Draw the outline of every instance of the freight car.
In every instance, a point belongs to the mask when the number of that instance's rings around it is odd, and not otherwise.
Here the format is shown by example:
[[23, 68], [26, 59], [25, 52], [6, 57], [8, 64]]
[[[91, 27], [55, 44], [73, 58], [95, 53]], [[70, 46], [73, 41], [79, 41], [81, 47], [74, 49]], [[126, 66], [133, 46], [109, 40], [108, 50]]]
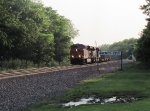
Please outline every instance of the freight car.
[[107, 61], [111, 59], [109, 58], [104, 57], [106, 56], [101, 56], [99, 53], [100, 49], [99, 51], [99, 48], [91, 47], [93, 46], [88, 46], [81, 44], [74, 44], [71, 46], [70, 55], [70, 60], [71, 64], [80, 64], [93, 63]]

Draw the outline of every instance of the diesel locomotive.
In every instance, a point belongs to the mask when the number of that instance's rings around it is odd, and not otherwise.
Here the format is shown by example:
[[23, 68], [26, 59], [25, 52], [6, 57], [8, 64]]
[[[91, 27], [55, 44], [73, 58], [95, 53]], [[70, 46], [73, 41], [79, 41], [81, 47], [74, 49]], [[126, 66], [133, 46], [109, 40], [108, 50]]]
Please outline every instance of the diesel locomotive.
[[99, 53], [100, 49], [98, 48], [96, 48], [92, 46], [80, 44], [74, 44], [71, 46], [70, 55], [70, 60], [71, 64], [81, 64], [94, 63], [99, 62], [108, 61], [110, 60], [110, 56], [100, 55]]

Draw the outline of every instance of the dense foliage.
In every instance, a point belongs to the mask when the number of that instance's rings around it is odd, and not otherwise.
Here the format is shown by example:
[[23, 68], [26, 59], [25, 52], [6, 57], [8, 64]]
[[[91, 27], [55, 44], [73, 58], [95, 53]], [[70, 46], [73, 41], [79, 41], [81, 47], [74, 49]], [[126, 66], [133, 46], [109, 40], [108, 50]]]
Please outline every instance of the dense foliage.
[[147, 64], [150, 63], [150, 0], [146, 0], [146, 2], [147, 4], [142, 6], [141, 9], [144, 10], [144, 15], [145, 13], [148, 17], [147, 21], [148, 21], [146, 28], [144, 29], [141, 35], [141, 37], [138, 41], [136, 49], [136, 53], [138, 60], [142, 61], [142, 62]]
[[[106, 51], [122, 51], [123, 53], [123, 58], [125, 58], [125, 59], [129, 57], [134, 53], [134, 49], [137, 42], [137, 39], [132, 38], [130, 39], [126, 39], [122, 41], [118, 42], [116, 42], [110, 45], [111, 44], [104, 44], [100, 46], [100, 49]], [[116, 56], [116, 57], [113, 58], [119, 58], [120, 60], [120, 56]]]
[[0, 67], [1, 67], [4, 61], [14, 60], [29, 61], [39, 65], [42, 64], [47, 66], [50, 65], [55, 62], [59, 62], [65, 61], [65, 60], [68, 56], [69, 52], [69, 48], [71, 44], [71, 39], [75, 37], [77, 33], [77, 31], [74, 27], [70, 20], [66, 19], [65, 17], [60, 15], [54, 10], [50, 7], [44, 7], [42, 3], [32, 0], [0, 0], [0, 62]]

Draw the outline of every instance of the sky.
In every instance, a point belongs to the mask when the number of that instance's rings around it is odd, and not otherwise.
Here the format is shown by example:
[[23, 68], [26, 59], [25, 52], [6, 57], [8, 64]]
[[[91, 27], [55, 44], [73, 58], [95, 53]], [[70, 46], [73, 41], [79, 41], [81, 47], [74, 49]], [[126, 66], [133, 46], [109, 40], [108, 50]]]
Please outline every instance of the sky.
[[77, 43], [88, 45], [97, 46], [95, 45], [109, 44], [134, 37], [135, 38], [139, 38], [142, 31], [145, 27], [147, 23], [145, 19], [146, 19], [146, 15], [144, 15], [140, 9], [141, 5], [145, 4], [145, 0], [42, 0], [42, 2], [45, 6], [49, 6], [53, 8], [55, 10], [61, 15], [66, 17], [66, 18], [71, 20], [74, 25], [75, 28], [79, 30], [79, 35], [74, 38], [72, 42]]

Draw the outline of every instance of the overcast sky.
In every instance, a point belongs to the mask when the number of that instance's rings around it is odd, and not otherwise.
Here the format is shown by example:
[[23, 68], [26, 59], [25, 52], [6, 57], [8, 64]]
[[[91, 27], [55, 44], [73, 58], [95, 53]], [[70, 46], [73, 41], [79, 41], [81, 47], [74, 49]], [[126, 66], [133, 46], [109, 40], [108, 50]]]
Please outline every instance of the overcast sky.
[[75, 43], [81, 43], [87, 45], [95, 45], [95, 40], [97, 43], [97, 45], [106, 44], [110, 44], [116, 42], [133, 37], [135, 38], [139, 38], [139, 35], [143, 29], [145, 27], [146, 23], [145, 19], [146, 17], [139, 8], [141, 4], [142, 6], [145, 2], [145, 0], [42, 0], [45, 6], [50, 6], [60, 14], [71, 20], [74, 25], [79, 31], [79, 36], [78, 36], [72, 41]]

